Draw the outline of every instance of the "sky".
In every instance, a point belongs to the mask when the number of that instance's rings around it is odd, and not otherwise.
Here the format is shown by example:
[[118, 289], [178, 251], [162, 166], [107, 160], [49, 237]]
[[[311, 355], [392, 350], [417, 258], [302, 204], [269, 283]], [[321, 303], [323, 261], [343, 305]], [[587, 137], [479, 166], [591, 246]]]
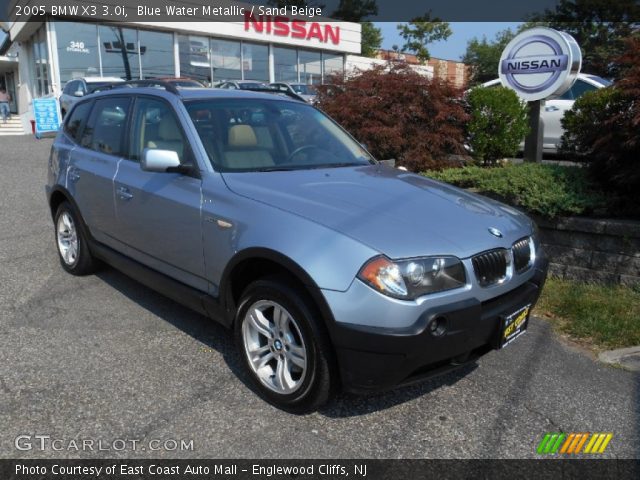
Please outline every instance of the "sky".
[[[432, 57], [454, 60], [460, 60], [466, 49], [467, 42], [474, 37], [481, 38], [484, 34], [491, 40], [497, 32], [507, 28], [515, 28], [521, 23], [515, 22], [451, 22], [450, 24], [453, 34], [445, 41], [436, 42], [428, 46], [430, 53]], [[394, 44], [401, 47], [403, 43], [402, 39], [398, 34], [396, 22], [375, 22], [375, 25], [382, 30], [383, 38], [382, 48], [391, 49]], [[0, 44], [4, 37], [4, 33], [0, 31]]]
[[[450, 22], [450, 27], [453, 33], [447, 40], [432, 43], [427, 46], [432, 57], [453, 60], [460, 60], [466, 49], [467, 42], [475, 37], [481, 38], [484, 34], [489, 39], [493, 39], [496, 33], [507, 28], [515, 29], [521, 22]], [[382, 30], [383, 39], [382, 48], [387, 49], [391, 49], [394, 44], [401, 48], [404, 40], [399, 36], [396, 22], [374, 22], [376, 26]]]

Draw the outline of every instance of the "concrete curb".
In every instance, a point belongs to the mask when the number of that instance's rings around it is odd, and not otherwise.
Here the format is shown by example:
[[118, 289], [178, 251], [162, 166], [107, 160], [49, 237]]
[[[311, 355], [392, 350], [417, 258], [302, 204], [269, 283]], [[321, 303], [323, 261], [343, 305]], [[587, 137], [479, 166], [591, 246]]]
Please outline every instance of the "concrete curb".
[[640, 346], [633, 347], [601, 352], [598, 357], [600, 361], [609, 364], [619, 365], [628, 370], [635, 371], [640, 371]]

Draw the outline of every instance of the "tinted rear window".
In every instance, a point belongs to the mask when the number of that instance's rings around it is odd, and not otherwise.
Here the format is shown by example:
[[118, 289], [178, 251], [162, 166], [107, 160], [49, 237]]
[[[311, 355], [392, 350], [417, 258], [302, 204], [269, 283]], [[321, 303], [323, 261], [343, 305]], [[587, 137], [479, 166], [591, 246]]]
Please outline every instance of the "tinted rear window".
[[123, 148], [126, 121], [129, 113], [130, 98], [115, 97], [117, 98], [106, 98], [97, 100], [93, 109], [91, 115], [82, 135], [82, 146], [104, 153], [119, 156], [124, 155]]
[[90, 113], [93, 102], [88, 101], [78, 104], [72, 111], [64, 126], [64, 131], [74, 140], [78, 142], [80, 138], [79, 136]]

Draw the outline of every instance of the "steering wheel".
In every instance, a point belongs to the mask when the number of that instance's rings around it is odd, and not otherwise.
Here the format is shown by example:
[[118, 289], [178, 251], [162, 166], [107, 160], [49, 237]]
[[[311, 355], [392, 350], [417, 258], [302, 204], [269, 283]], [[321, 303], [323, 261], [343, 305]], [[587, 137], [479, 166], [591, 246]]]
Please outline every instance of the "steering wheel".
[[287, 159], [287, 163], [290, 163], [293, 158], [299, 154], [304, 151], [313, 149], [320, 150], [321, 150], [321, 148], [315, 145], [304, 145], [296, 149], [289, 155]]

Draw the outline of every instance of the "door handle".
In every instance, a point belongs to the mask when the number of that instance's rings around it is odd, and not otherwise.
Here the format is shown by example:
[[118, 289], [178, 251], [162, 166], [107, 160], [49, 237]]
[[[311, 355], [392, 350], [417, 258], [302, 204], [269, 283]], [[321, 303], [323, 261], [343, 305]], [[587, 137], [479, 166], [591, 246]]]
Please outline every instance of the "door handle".
[[552, 112], [560, 110], [559, 107], [555, 106], [546, 106], [545, 109], [545, 111], [550, 112]]
[[133, 194], [125, 187], [119, 187], [117, 191], [118, 195], [121, 200], [129, 200], [133, 198]]

